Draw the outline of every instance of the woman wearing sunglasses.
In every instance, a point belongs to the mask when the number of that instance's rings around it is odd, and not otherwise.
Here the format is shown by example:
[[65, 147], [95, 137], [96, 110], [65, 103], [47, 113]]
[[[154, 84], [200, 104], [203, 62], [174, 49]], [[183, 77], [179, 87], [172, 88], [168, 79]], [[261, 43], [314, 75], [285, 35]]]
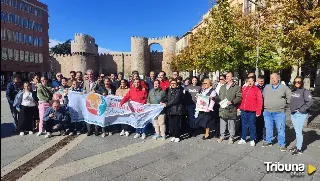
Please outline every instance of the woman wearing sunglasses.
[[302, 131], [304, 124], [305, 121], [307, 117], [307, 111], [311, 106], [313, 102], [311, 93], [303, 87], [303, 79], [300, 77], [296, 77], [293, 83], [292, 90], [292, 96], [290, 104], [291, 116], [291, 118], [296, 134], [297, 143], [296, 141], [296, 146], [288, 150], [291, 151], [293, 155], [300, 155], [302, 154], [301, 147], [302, 149], [303, 138]]

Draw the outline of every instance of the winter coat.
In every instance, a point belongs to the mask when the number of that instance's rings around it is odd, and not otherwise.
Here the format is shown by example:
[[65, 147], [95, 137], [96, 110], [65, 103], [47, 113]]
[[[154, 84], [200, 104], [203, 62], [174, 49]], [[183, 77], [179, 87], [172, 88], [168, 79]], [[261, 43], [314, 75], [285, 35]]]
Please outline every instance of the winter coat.
[[39, 100], [39, 101], [46, 102], [47, 102], [47, 103], [51, 101], [54, 93], [55, 92], [51, 90], [51, 86], [45, 86], [41, 84], [39, 84], [37, 90], [37, 96]]
[[173, 88], [168, 89], [168, 92], [166, 100], [165, 100], [167, 112], [170, 115], [180, 115], [180, 116], [184, 115], [186, 110], [184, 106], [184, 102], [183, 98], [184, 96], [183, 91], [182, 89], [177, 87], [178, 88], [171, 89]]
[[[20, 111], [20, 107], [23, 99], [23, 95], [25, 92], [26, 91], [22, 90], [20, 91], [19, 91], [15, 98], [13, 105], [13, 107], [14, 107], [19, 111]], [[30, 91], [32, 95], [33, 99], [33, 100], [37, 105], [38, 100], [37, 97], [36, 92], [32, 91]]]
[[105, 93], [107, 95], [111, 95], [109, 94], [114, 95], [115, 95], [116, 90], [114, 86], [112, 85], [110, 85], [110, 90], [111, 90], [109, 93], [108, 89], [106, 89], [104, 85], [100, 85], [96, 87], [95, 92], [101, 95], [103, 95]]
[[147, 102], [147, 98], [148, 94], [146, 89], [132, 87], [128, 92], [123, 98], [120, 103], [120, 106], [122, 106], [122, 105], [130, 100], [131, 101], [137, 102], [142, 104], [146, 104]]
[[312, 106], [313, 102], [312, 96], [309, 90], [307, 90], [303, 88], [304, 89], [297, 89], [292, 92], [292, 95], [290, 104], [290, 108], [291, 112], [299, 111], [299, 112], [304, 114], [308, 112], [306, 111]]
[[[57, 110], [56, 111], [51, 107], [50, 107], [46, 109], [43, 120], [46, 121], [54, 121], [52, 122], [56, 124], [62, 122], [66, 122], [67, 120], [67, 113], [65, 109], [66, 108], [61, 107]], [[50, 114], [54, 114], [54, 117], [52, 118], [49, 117]]]
[[220, 107], [219, 111], [219, 115], [221, 118], [228, 119], [236, 119], [237, 117], [237, 108], [240, 104], [242, 100], [241, 90], [239, 86], [233, 83], [227, 91], [227, 85], [225, 84], [226, 85], [222, 85], [219, 91], [219, 97], [220, 101], [221, 101], [227, 98], [228, 101], [231, 101], [231, 104], [228, 106], [224, 108], [222, 108]]
[[261, 115], [263, 103], [262, 93], [258, 87], [254, 85], [255, 86], [249, 87], [251, 86], [246, 86], [242, 88], [242, 101], [240, 107], [241, 110], [248, 111], [256, 112], [256, 115]]
[[6, 93], [6, 97], [9, 103], [9, 104], [13, 104], [16, 96], [21, 89], [20, 85], [18, 85], [12, 82], [10, 82], [7, 86]]

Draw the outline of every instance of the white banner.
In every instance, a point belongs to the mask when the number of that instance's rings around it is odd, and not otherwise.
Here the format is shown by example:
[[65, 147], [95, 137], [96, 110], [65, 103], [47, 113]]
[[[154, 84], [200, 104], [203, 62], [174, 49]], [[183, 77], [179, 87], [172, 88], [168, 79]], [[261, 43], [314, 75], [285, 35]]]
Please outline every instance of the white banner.
[[130, 125], [135, 128], [143, 128], [157, 116], [160, 114], [163, 109], [163, 105], [157, 104], [145, 105], [131, 101], [120, 106], [120, 102], [122, 97], [117, 96], [109, 95], [105, 97], [101, 95], [94, 93], [85, 94], [77, 92], [69, 91], [68, 96], [69, 102], [68, 106], [71, 119], [72, 122], [83, 121], [92, 124], [98, 125], [103, 127], [114, 124], [126, 124]]

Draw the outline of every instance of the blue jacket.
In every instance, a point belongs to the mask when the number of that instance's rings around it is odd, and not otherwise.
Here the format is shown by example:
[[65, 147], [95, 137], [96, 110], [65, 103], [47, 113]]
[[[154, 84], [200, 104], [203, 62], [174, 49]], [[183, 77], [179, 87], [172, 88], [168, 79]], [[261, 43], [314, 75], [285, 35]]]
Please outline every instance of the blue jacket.
[[[13, 107], [14, 107], [19, 111], [20, 111], [20, 107], [22, 102], [24, 92], [26, 91], [22, 90], [20, 91], [19, 91], [15, 98], [13, 103]], [[30, 92], [32, 93], [32, 96], [35, 103], [37, 104], [38, 102], [37, 96], [35, 91]]]
[[146, 80], [146, 83], [148, 87], [148, 90], [150, 90], [154, 88], [154, 79], [153, 82], [149, 76]]
[[13, 104], [16, 96], [20, 90], [21, 87], [14, 83], [15, 82], [12, 82], [8, 83], [6, 90], [6, 97], [9, 103], [9, 104]]
[[61, 85], [61, 81], [55, 80], [52, 82], [52, 88], [60, 87]]
[[[55, 123], [66, 122], [67, 120], [67, 116], [65, 108], [61, 107], [56, 111], [51, 107], [47, 108], [49, 109], [46, 109], [43, 120], [46, 121], [53, 121]], [[54, 117], [53, 118], [49, 118], [50, 113], [51, 114], [54, 114]]]

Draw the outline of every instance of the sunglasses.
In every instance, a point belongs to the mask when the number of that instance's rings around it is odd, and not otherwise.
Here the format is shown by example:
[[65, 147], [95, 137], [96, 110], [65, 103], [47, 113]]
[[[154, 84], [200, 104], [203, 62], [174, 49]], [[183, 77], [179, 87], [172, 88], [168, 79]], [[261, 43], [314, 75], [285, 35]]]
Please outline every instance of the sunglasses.
[[208, 83], [203, 83], [201, 84], [206, 85]]
[[294, 84], [301, 84], [303, 82], [301, 81], [294, 81]]
[[221, 80], [226, 80], [224, 79], [218, 79]]

